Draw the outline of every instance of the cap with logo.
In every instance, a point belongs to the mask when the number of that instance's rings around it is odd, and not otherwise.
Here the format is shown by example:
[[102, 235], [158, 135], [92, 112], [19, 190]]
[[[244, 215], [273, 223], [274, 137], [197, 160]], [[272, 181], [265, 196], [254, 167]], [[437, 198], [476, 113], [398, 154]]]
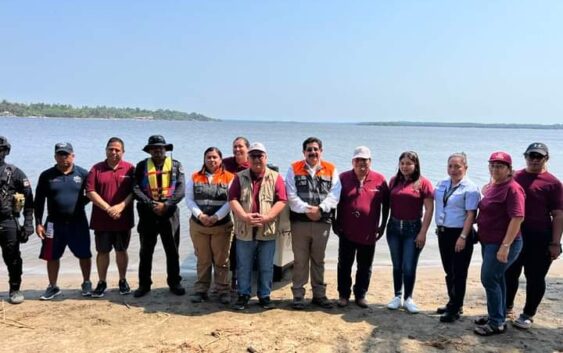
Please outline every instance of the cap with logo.
[[502, 151], [497, 151], [499, 152], [493, 152], [489, 158], [488, 162], [500, 162], [506, 164], [510, 167], [512, 166], [512, 160], [511, 156], [507, 153]]
[[534, 142], [528, 146], [525, 152], [525, 156], [526, 155], [530, 153], [537, 153], [543, 155], [541, 156], [545, 156], [549, 155], [548, 148], [544, 143], [538, 142]]
[[55, 144], [55, 153], [66, 153], [70, 154], [73, 153], [73, 148], [71, 144], [67, 142], [63, 142]]
[[262, 143], [258, 142], [255, 142], [250, 145], [248, 152], [249, 154], [253, 152], [263, 152], [261, 153], [267, 154], [267, 151], [265, 147]]
[[356, 158], [365, 159], [371, 159], [371, 152], [369, 148], [365, 146], [359, 146], [355, 148], [354, 151], [352, 159], [358, 159]]

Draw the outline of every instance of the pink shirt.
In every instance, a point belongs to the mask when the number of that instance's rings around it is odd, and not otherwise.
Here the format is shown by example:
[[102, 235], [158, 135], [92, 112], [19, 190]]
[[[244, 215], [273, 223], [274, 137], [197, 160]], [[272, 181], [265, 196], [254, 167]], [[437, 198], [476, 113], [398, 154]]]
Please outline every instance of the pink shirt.
[[[523, 217], [525, 213], [525, 196], [523, 188], [515, 181], [512, 179], [501, 184], [492, 184], [484, 188], [483, 197], [479, 204], [479, 210], [477, 219], [479, 239], [483, 244], [501, 244], [506, 234], [510, 220], [514, 217]], [[521, 236], [519, 231], [517, 236]]]
[[384, 176], [374, 171], [370, 171], [366, 177], [362, 186], [353, 170], [340, 174], [340, 181], [342, 185], [337, 211], [337, 216], [335, 227], [338, 231], [340, 236], [345, 236], [348, 240], [365, 245], [373, 245], [376, 241], [376, 235], [379, 225], [381, 210], [381, 206], [389, 203], [389, 190]]
[[515, 181], [522, 186], [526, 194], [525, 207], [526, 212], [524, 222], [521, 224], [523, 229], [535, 232], [551, 231], [552, 227], [551, 211], [556, 210], [563, 210], [563, 190], [561, 182], [554, 176], [548, 172], [538, 174], [528, 173], [525, 169], [517, 172], [514, 177]]
[[[96, 164], [92, 167], [87, 177], [85, 188], [86, 192], [95, 191], [104, 200], [111, 205], [121, 202], [132, 193], [134, 178], [134, 166], [126, 161], [120, 161], [117, 167], [113, 170], [105, 161]], [[132, 201], [123, 212], [121, 218], [115, 220], [110, 217], [105, 211], [94, 205], [92, 207], [92, 212], [90, 228], [99, 231], [125, 231], [131, 229], [134, 225], [134, 216], [133, 205]]]
[[399, 182], [395, 185], [395, 177], [391, 178], [390, 183], [391, 187], [390, 198], [391, 217], [401, 220], [418, 220], [422, 218], [424, 199], [429, 198], [433, 199], [433, 194], [434, 190], [430, 181], [421, 175], [417, 182]]

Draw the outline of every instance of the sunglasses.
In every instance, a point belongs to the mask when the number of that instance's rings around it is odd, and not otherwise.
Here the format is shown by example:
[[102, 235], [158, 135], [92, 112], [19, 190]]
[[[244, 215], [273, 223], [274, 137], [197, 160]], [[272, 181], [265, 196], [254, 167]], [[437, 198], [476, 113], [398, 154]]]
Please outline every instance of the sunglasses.
[[546, 157], [542, 155], [543, 154], [532, 152], [530, 153], [525, 154], [525, 155], [526, 158], [534, 160], [535, 159], [542, 159]]

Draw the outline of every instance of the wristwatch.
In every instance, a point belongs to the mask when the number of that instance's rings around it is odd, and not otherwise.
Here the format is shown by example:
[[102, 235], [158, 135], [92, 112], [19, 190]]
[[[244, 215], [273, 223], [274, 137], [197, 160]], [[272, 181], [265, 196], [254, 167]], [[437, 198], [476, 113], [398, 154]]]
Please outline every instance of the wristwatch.
[[460, 237], [461, 239], [466, 240], [467, 236], [468, 235], [466, 235], [462, 233], [461, 232]]

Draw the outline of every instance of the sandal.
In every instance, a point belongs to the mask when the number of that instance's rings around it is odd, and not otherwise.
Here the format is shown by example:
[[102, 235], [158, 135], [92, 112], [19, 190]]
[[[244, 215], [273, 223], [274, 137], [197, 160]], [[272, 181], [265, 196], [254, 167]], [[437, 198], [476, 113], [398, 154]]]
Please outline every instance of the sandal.
[[474, 320], [474, 323], [477, 325], [481, 325], [479, 326], [486, 325], [488, 322], [488, 316], [483, 316]]
[[502, 334], [506, 332], [506, 325], [503, 325], [499, 327], [493, 326], [492, 327], [489, 323], [484, 325], [478, 326], [474, 328], [474, 333], [480, 336], [489, 336], [493, 335]]

